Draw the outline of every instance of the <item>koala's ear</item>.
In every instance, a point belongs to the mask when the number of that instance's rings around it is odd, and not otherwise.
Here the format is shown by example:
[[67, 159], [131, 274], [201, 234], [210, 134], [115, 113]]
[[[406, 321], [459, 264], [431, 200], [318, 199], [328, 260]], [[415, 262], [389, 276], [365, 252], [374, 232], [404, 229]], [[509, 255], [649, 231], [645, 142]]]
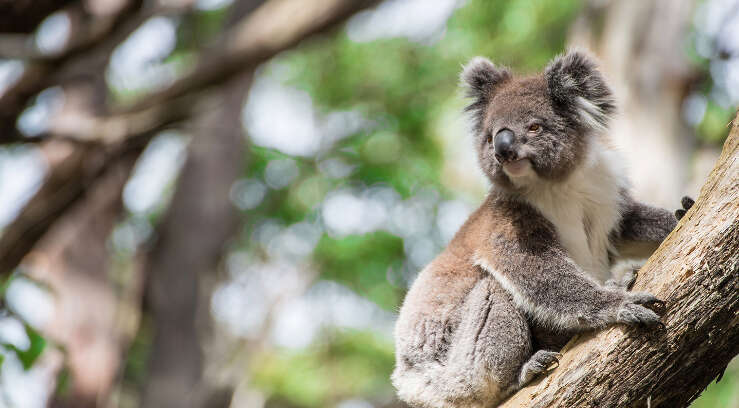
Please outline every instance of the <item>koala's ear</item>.
[[462, 85], [467, 89], [467, 96], [474, 99], [473, 103], [467, 110], [474, 110], [477, 104], [483, 105], [488, 102], [497, 87], [511, 78], [510, 71], [505, 68], [497, 67], [490, 61], [483, 57], [475, 57], [465, 66], [461, 74], [461, 79]]
[[551, 98], [555, 107], [575, 116], [571, 118], [577, 123], [587, 128], [600, 131], [606, 127], [610, 116], [615, 110], [614, 100], [611, 91], [593, 59], [582, 51], [572, 50], [557, 57], [549, 64], [545, 71], [545, 76]]

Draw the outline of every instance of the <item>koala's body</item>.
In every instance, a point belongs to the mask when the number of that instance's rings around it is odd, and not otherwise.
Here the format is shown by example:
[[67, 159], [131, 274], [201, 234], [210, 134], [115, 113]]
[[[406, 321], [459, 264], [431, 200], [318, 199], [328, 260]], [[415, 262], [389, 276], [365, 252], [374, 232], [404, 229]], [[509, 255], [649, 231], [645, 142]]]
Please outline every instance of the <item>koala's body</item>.
[[607, 122], [614, 109], [612, 94], [592, 60], [581, 52], [572, 52], [554, 59], [541, 75], [519, 77], [481, 57], [473, 59], [465, 68], [461, 76], [473, 101], [470, 107], [480, 165], [493, 186], [482, 206], [472, 214], [443, 252], [419, 274], [406, 297], [395, 329], [397, 366], [391, 378], [400, 398], [413, 406], [428, 408], [492, 407], [542, 373], [558, 359], [558, 351], [575, 333], [619, 323], [646, 325], [659, 324], [659, 316], [653, 310], [665, 305], [649, 293], [628, 292], [624, 282], [607, 281], [612, 263], [619, 258], [647, 258], [678, 222], [673, 213], [637, 202], [629, 194], [621, 158], [609, 144], [606, 132]]

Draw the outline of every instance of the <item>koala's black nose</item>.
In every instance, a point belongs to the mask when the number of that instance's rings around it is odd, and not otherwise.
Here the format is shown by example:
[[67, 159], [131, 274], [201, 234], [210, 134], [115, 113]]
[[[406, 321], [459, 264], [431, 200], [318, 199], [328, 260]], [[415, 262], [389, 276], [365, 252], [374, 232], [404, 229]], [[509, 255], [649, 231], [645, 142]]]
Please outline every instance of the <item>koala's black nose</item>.
[[500, 162], [515, 160], [517, 155], [513, 148], [514, 140], [514, 133], [509, 129], [505, 128], [496, 133], [494, 140], [494, 147], [496, 159]]

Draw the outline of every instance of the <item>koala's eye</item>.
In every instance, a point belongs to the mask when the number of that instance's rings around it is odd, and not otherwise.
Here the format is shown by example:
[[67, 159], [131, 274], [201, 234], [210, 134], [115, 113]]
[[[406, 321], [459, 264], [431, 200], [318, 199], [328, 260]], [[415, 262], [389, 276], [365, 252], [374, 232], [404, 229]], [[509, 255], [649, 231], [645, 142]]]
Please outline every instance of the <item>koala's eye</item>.
[[488, 143], [492, 143], [493, 142], [493, 138], [491, 134], [488, 134], [486, 138], [486, 142]]
[[528, 131], [531, 132], [538, 132], [541, 128], [542, 127], [538, 124], [533, 124], [529, 126]]

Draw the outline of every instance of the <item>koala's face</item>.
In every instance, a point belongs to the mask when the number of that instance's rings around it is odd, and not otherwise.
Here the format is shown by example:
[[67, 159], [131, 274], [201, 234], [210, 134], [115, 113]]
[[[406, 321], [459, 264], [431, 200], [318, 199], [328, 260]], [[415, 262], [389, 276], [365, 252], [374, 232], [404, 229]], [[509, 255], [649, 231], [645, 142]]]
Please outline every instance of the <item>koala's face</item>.
[[473, 113], [475, 141], [482, 169], [494, 184], [510, 189], [518, 189], [539, 180], [555, 182], [565, 179], [584, 159], [589, 139], [605, 128], [608, 118], [614, 109], [611, 93], [592, 61], [582, 53], [572, 52], [554, 60], [543, 73], [532, 77], [516, 78], [506, 69], [497, 67], [484, 58], [475, 58], [466, 66], [462, 76], [474, 101], [467, 109]]

